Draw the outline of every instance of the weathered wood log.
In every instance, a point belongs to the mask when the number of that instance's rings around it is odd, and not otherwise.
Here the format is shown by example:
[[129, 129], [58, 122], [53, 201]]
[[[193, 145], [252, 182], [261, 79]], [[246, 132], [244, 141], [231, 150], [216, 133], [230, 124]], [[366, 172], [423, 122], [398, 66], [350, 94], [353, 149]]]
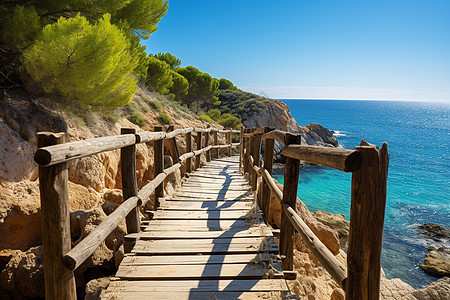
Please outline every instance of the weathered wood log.
[[[192, 134], [191, 132], [187, 132], [185, 136], [186, 150], [186, 154], [189, 153], [191, 153], [192, 149]], [[186, 156], [185, 169], [188, 174], [189, 173], [191, 172], [191, 157], [194, 155], [187, 157]], [[180, 160], [183, 161], [184, 159], [180, 157]]]
[[142, 187], [137, 196], [141, 199], [142, 203], [139, 205], [145, 205], [148, 201], [151, 194], [155, 191], [156, 187], [160, 185], [165, 179], [168, 176], [164, 173], [159, 173], [153, 180], [148, 183], [143, 187]]
[[[274, 139], [265, 139], [264, 159], [263, 160], [264, 164], [264, 168], [271, 176], [272, 174], [274, 147]], [[269, 221], [270, 201], [271, 195], [271, 191], [266, 180], [263, 180], [262, 185], [261, 210], [262, 208], [264, 218], [267, 223]], [[264, 133], [270, 132], [275, 128], [264, 127]]]
[[134, 134], [128, 134], [130, 135], [116, 136], [112, 136], [96, 138], [50, 146], [39, 148], [35, 154], [34, 159], [37, 164], [41, 166], [49, 166], [72, 160], [77, 159], [107, 151], [113, 150], [134, 144], [136, 142], [136, 138]]
[[286, 136], [287, 132], [278, 130], [274, 130], [263, 134], [262, 138], [263, 137], [265, 139], [275, 139], [282, 143], [284, 143], [285, 139], [285, 134]]
[[[155, 177], [164, 171], [164, 139], [160, 139], [162, 140], [155, 140], [153, 144], [154, 144], [154, 175]], [[156, 211], [159, 206], [159, 198], [164, 196], [164, 182], [161, 182], [161, 184], [155, 188], [155, 194], [154, 211], [155, 209]], [[155, 132], [160, 132], [164, 129], [160, 126], [155, 126], [154, 129]]]
[[[114, 212], [109, 215], [87, 236], [83, 240], [64, 256], [63, 262], [65, 267], [69, 270], [74, 270], [80, 266], [96, 249], [130, 212], [140, 203], [140, 199], [137, 197], [131, 197], [122, 203]], [[57, 298], [61, 300], [66, 298]]]
[[252, 128], [252, 131], [243, 135], [246, 137], [251, 137], [255, 135], [264, 133], [264, 128]]
[[[197, 151], [201, 149], [202, 147], [202, 132], [197, 132], [196, 139], [195, 137]], [[199, 154], [198, 157], [196, 153], [195, 168], [194, 170], [199, 168], [200, 166], [200, 162], [201, 158]]]
[[181, 167], [181, 163], [177, 163], [172, 166], [168, 168], [164, 169], [164, 173], [167, 175], [169, 175], [173, 173]]
[[[126, 147], [121, 148], [121, 168], [122, 188], [123, 200], [125, 201], [129, 198], [137, 196], [138, 192], [136, 177], [136, 145], [134, 144]], [[127, 233], [135, 233], [140, 231], [139, 207], [134, 207], [126, 217]], [[121, 134], [135, 134], [135, 129], [133, 128], [121, 128]]]
[[[253, 135], [251, 142], [252, 144], [251, 151], [254, 160], [253, 165], [255, 166], [259, 166], [260, 160], [260, 156], [261, 136], [261, 132], [257, 134]], [[253, 190], [256, 190], [257, 186], [257, 175], [254, 171], [251, 178], [251, 184], [253, 188]]]
[[179, 135], [184, 134], [190, 133], [194, 131], [194, 129], [193, 127], [189, 127], [187, 128], [186, 128], [174, 130], [170, 132], [166, 133], [166, 134], [165, 138], [168, 139], [174, 138]]
[[[180, 156], [180, 162], [182, 162], [186, 160], [186, 161], [188, 160], [190, 161], [193, 156], [194, 158], [195, 154], [195, 153], [191, 151], [191, 152], [186, 153]], [[186, 167], [188, 165], [187, 161], [186, 163]]]
[[[39, 167], [39, 182], [41, 205], [41, 219], [43, 251], [44, 278], [45, 282], [45, 299], [76, 299], [76, 293], [75, 278], [72, 270], [66, 269], [63, 264], [63, 257], [71, 248], [68, 183], [68, 178], [67, 163], [63, 162], [49, 167]], [[60, 133], [38, 132], [38, 148], [64, 143], [65, 139], [65, 133]]]
[[228, 156], [231, 157], [232, 149], [231, 134], [231, 129], [230, 131], [226, 133], [226, 137], [228, 145], [229, 145], [228, 152]]
[[[287, 157], [286, 162], [284, 176], [284, 184], [282, 205], [286, 204], [292, 207], [296, 207], [297, 192], [299, 175], [300, 160]], [[290, 223], [286, 214], [283, 209], [281, 218], [280, 249], [280, 254], [285, 257], [282, 261], [283, 270], [293, 270], [293, 257], [294, 237], [295, 231], [293, 225]], [[288, 146], [292, 144], [299, 144], [301, 140], [301, 136], [287, 133], [286, 132], [284, 144]], [[271, 132], [266, 133], [270, 134]]]
[[338, 148], [333, 148], [314, 146], [298, 145], [285, 146], [282, 152], [285, 156], [306, 161], [312, 163], [322, 165], [340, 170], [346, 172], [353, 172], [359, 169], [361, 165], [361, 155], [358, 151]]
[[267, 170], [263, 168], [262, 173], [262, 175], [265, 181], [268, 185], [270, 189], [275, 196], [277, 200], [281, 202], [283, 198], [283, 193], [278, 187], [275, 182], [275, 180]]
[[194, 131], [198, 133], [201, 133], [210, 132], [214, 129], [212, 128], [205, 128], [207, 129], [203, 128], [194, 128]]
[[338, 261], [334, 255], [331, 252], [318, 238], [306, 224], [299, 216], [292, 207], [284, 203], [283, 208], [289, 220], [296, 230], [299, 233], [303, 240], [314, 255], [333, 278], [340, 286], [340, 287], [345, 289], [346, 269], [345, 265]]
[[[205, 147], [209, 146], [210, 138], [210, 132], [206, 132], [208, 133], [205, 133], [205, 138], [204, 143], [205, 143], [204, 147]], [[206, 161], [208, 162], [211, 161], [211, 155], [209, 150], [205, 152]]]
[[240, 172], [246, 172], [243, 169], [243, 161], [242, 163], [244, 152], [244, 139], [243, 135], [244, 131], [244, 127], [242, 126], [241, 125], [240, 132], [240, 147], [239, 156], [240, 154], [239, 161], [239, 170], [243, 170]]
[[[244, 160], [243, 158], [244, 166], [244, 174], [247, 173], [250, 175], [249, 170], [249, 164], [248, 159], [250, 155], [250, 139], [249, 137], [245, 137], [245, 134], [244, 135], [244, 146], [245, 144], [244, 151]], [[245, 129], [245, 133], [248, 133], [249, 133], [251, 129], [247, 128]]]
[[[214, 146], [218, 146], [219, 145], [218, 142], [218, 131], [213, 131], [213, 144]], [[216, 149], [213, 153], [214, 153], [214, 158], [219, 158], [219, 153], [220, 149], [218, 148], [213, 148]]]
[[165, 132], [154, 132], [147, 131], [143, 132], [140, 132], [135, 134], [136, 136], [136, 143], [148, 142], [165, 138], [166, 134]]
[[357, 171], [353, 172], [352, 179], [350, 222], [349, 245], [347, 259], [348, 278], [346, 285], [346, 299], [359, 299], [366, 300], [379, 299], [380, 287], [381, 253], [383, 229], [385, 212], [387, 175], [388, 171], [389, 156], [386, 143], [379, 149], [363, 141], [360, 147], [355, 147], [361, 154], [361, 167]]

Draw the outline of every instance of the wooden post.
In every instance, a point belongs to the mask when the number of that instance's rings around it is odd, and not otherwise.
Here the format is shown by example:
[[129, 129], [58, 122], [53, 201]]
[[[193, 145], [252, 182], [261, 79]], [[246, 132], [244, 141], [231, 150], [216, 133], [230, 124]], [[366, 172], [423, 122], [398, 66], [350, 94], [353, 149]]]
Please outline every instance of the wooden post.
[[[296, 205], [298, 182], [299, 176], [300, 160], [287, 157], [285, 166], [284, 179], [284, 184], [282, 206], [286, 204], [296, 210]], [[294, 238], [295, 230], [283, 208], [282, 212], [280, 234], [280, 254], [285, 257], [282, 261], [282, 269], [284, 270], [293, 271], [293, 256]], [[293, 144], [300, 144], [300, 135], [295, 135], [288, 133], [285, 136], [285, 145], [287, 146]]]
[[[190, 131], [188, 134], [187, 132], [185, 137], [186, 141], [186, 153], [188, 153], [192, 151], [192, 135]], [[185, 167], [187, 173], [190, 173], [191, 171], [191, 158], [187, 158], [185, 164], [186, 164]]]
[[[204, 147], [205, 147], [209, 146], [209, 142], [210, 132], [205, 132], [205, 143]], [[210, 150], [209, 150], [205, 152], [206, 161], [209, 162], [211, 159], [211, 154]]]
[[230, 131], [226, 133], [227, 142], [229, 145], [228, 152], [228, 156], [231, 157], [232, 150], [231, 139], [231, 128], [229, 128]]
[[[44, 278], [45, 282], [45, 298], [54, 300], [61, 299], [76, 299], [76, 289], [74, 273], [63, 266], [62, 260], [64, 255], [71, 250], [71, 241], [69, 207], [68, 176], [67, 163], [60, 163], [55, 165], [47, 167], [39, 167], [39, 182], [41, 205], [41, 219], [43, 251]], [[38, 132], [38, 148], [65, 143], [65, 133], [60, 133]]]
[[[242, 165], [244, 146], [244, 137], [243, 139], [244, 128], [245, 127], [241, 126], [240, 131], [240, 151], [239, 166], [239, 170], [241, 171], [243, 166]], [[245, 173], [245, 171], [242, 172]]]
[[[261, 134], [255, 134], [252, 138], [252, 145], [251, 150], [252, 156], [254, 160], [253, 165], [255, 166], [259, 166], [260, 164], [260, 154]], [[250, 166], [252, 173], [252, 178], [251, 182], [252, 184], [253, 190], [257, 190], [257, 182], [258, 178], [257, 173], [253, 168], [253, 166]]]
[[[249, 174], [249, 180], [251, 175], [251, 174], [249, 170], [249, 163], [248, 159], [250, 155], [250, 137], [245, 137], [244, 140], [245, 147], [244, 164], [244, 174], [247, 173]], [[246, 134], [250, 133], [251, 129], [248, 128], [244, 130]]]
[[[197, 132], [196, 140], [196, 144], [197, 150], [200, 150], [202, 147], [202, 132]], [[195, 166], [195, 170], [196, 169], [200, 167], [200, 164], [201, 154], [200, 154], [196, 156]]]
[[[271, 194], [271, 190], [265, 180], [263, 180], [262, 188], [261, 209], [262, 209], [264, 218], [267, 224], [269, 221], [270, 204]], [[268, 171], [271, 176], [272, 174], [273, 161], [274, 145], [274, 139], [265, 139], [264, 158], [264, 168]], [[274, 130], [274, 128], [264, 127], [264, 133]]]
[[[215, 146], [218, 145], [218, 133], [219, 132], [215, 131], [213, 133], [213, 143]], [[219, 148], [217, 148], [214, 152], [214, 158], [219, 158]]]
[[368, 300], [379, 299], [380, 287], [381, 253], [383, 231], [386, 199], [386, 191], [389, 156], [386, 142], [380, 149], [363, 141], [360, 147], [355, 148], [361, 153], [362, 159], [362, 163], [361, 168], [354, 172], [352, 178], [350, 224], [349, 243], [347, 259], [346, 299], [355, 299]]
[[[176, 139], [176, 137], [172, 137], [174, 138], [166, 139], [165, 139], [164, 143], [164, 147], [166, 147], [169, 149], [173, 164], [179, 163], [180, 161], [179, 156], [180, 158], [180, 153], [178, 147]], [[167, 130], [166, 132], [168, 133], [174, 131], [174, 126], [172, 125], [170, 125]], [[183, 177], [183, 173], [181, 173], [182, 178]]]
[[[137, 196], [138, 192], [136, 177], [136, 145], [134, 144], [129, 146], [121, 148], [121, 160], [122, 187], [123, 201], [125, 201], [131, 197]], [[127, 234], [140, 232], [139, 208], [137, 205], [126, 217]], [[124, 240], [124, 248], [126, 253], [130, 253], [136, 241], [128, 240], [125, 242]], [[132, 128], [121, 128], [121, 134], [135, 134], [136, 130]]]
[[[164, 139], [159, 139], [161, 140], [155, 140], [154, 143], [154, 177], [157, 177], [156, 176], [164, 171]], [[155, 194], [154, 211], [155, 209], [156, 211], [159, 206], [159, 198], [164, 196], [164, 182], [162, 182], [155, 190]], [[164, 130], [161, 126], [154, 126], [154, 132], [159, 132]]]

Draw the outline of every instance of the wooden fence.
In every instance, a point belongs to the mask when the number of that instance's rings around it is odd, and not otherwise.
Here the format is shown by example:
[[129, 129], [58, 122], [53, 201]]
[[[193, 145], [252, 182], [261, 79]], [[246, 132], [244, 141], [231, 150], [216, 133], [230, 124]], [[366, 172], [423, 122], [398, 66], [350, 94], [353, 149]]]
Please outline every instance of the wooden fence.
[[[128, 233], [135, 233], [140, 231], [139, 206], [146, 204], [151, 194], [155, 192], [154, 210], [159, 206], [158, 198], [163, 196], [165, 178], [185, 165], [185, 172], [191, 172], [191, 160], [195, 158], [194, 169], [200, 167], [200, 155], [204, 152], [208, 161], [213, 157], [218, 157], [220, 149], [225, 148], [230, 157], [232, 146], [240, 146], [240, 167], [249, 174], [253, 189], [257, 188], [258, 176], [263, 178], [262, 192], [258, 198], [258, 203], [267, 221], [269, 215], [271, 193], [281, 202], [283, 208], [280, 232], [280, 248], [283, 270], [293, 270], [294, 233], [298, 232], [322, 265], [345, 291], [347, 299], [379, 299], [381, 265], [380, 261], [386, 196], [386, 186], [389, 156], [386, 143], [380, 149], [364, 141], [354, 150], [309, 146], [301, 145], [301, 135], [265, 128], [241, 128], [239, 143], [231, 143], [231, 135], [239, 131], [191, 128], [180, 129], [164, 133], [162, 127], [155, 127], [153, 132], [136, 133], [134, 129], [122, 129], [122, 135], [105, 137], [65, 143], [65, 133], [38, 133], [38, 150], [34, 157], [39, 166], [39, 171], [44, 258], [44, 270], [46, 299], [76, 299], [74, 270], [84, 262], [125, 217]], [[297, 190], [299, 176], [300, 160], [322, 165], [346, 172], [352, 172], [350, 234], [346, 266], [339, 261], [314, 234], [296, 212]], [[72, 249], [70, 235], [67, 162], [76, 159], [121, 148], [121, 162], [123, 203], [93, 231]], [[138, 191], [136, 177], [136, 144], [153, 141], [154, 153], [154, 179]], [[272, 176], [273, 152], [275, 139], [284, 144], [283, 154], [287, 157], [284, 175], [284, 191], [278, 188]], [[175, 136], [185, 134], [186, 153], [180, 156]], [[164, 169], [164, 144], [168, 145], [174, 164]], [[260, 166], [261, 140], [265, 140], [263, 166]], [[134, 243], [128, 239], [124, 241], [125, 252], [131, 251]], [[226, 145], [218, 145], [218, 133], [225, 133]], [[196, 150], [192, 149], [193, 132], [195, 135]]]
[[[38, 132], [38, 150], [35, 154], [35, 160], [39, 167], [42, 231], [42, 239], [44, 251], [43, 263], [44, 265], [45, 299], [76, 299], [76, 289], [74, 274], [74, 270], [82, 264], [117, 226], [125, 217], [126, 221], [127, 233], [135, 233], [140, 231], [139, 207], [146, 204], [151, 194], [155, 191], [155, 211], [159, 204], [158, 198], [163, 196], [165, 178], [179, 169], [185, 164], [185, 172], [191, 172], [191, 159], [195, 159], [194, 170], [200, 166], [200, 154], [205, 153], [207, 161], [214, 157], [219, 157], [219, 149], [226, 149], [229, 157], [233, 146], [238, 146], [240, 143], [231, 143], [231, 134], [240, 132], [235, 130], [224, 130], [193, 128], [193, 127], [164, 132], [162, 127], [155, 127], [153, 132], [142, 132], [136, 133], [134, 129], [122, 128], [121, 135], [96, 138], [80, 141], [65, 143], [65, 133]], [[72, 160], [116, 149], [121, 149], [121, 163], [123, 203], [112, 213], [94, 230], [71, 250], [71, 245], [67, 162]], [[153, 141], [154, 153], [154, 179], [138, 191], [136, 177], [136, 144]], [[173, 160], [173, 165], [164, 169], [164, 144], [169, 145], [170, 152]], [[185, 134], [186, 153], [180, 156], [175, 136]], [[130, 252], [135, 242], [126, 239], [124, 243], [125, 252]], [[225, 134], [227, 143], [223, 145], [218, 144], [218, 133]], [[196, 151], [192, 149], [192, 136], [195, 132]], [[210, 137], [211, 133], [213, 135], [212, 144]]]
[[[386, 197], [386, 188], [389, 156], [385, 142], [381, 149], [364, 141], [354, 150], [301, 145], [301, 136], [268, 128], [241, 129], [241, 143], [240, 156], [244, 171], [250, 175], [253, 189], [256, 189], [258, 175], [263, 178], [261, 198], [257, 199], [267, 222], [270, 209], [270, 198], [272, 194], [282, 203], [282, 215], [280, 233], [280, 250], [283, 270], [293, 270], [294, 233], [298, 232], [308, 247], [328, 272], [345, 291], [347, 299], [363, 300], [368, 299], [379, 299], [380, 287], [381, 253]], [[347, 266], [338, 261], [330, 251], [315, 235], [296, 212], [297, 191], [299, 176], [300, 160], [329, 167], [346, 172], [352, 172], [350, 225], [349, 244], [347, 256]], [[282, 192], [277, 186], [272, 176], [273, 152], [275, 139], [285, 145], [282, 152], [287, 158], [284, 171], [284, 187]], [[265, 140], [263, 167], [260, 166], [261, 139]]]

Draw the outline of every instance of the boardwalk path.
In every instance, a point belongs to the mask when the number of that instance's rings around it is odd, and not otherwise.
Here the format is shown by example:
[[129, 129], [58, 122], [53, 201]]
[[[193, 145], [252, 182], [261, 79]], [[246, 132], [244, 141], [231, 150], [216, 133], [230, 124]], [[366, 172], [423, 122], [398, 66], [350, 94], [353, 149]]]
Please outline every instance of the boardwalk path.
[[101, 299], [279, 299], [288, 293], [288, 288], [282, 274], [279, 262], [274, 259], [278, 249], [270, 230], [261, 219], [261, 215], [253, 208], [253, 194], [247, 180], [239, 172], [238, 157], [230, 157], [212, 161], [192, 174], [173, 197], [162, 200], [160, 209], [154, 213], [153, 219], [144, 223], [143, 232], [133, 235], [139, 238], [131, 254], [125, 256], [116, 274], [117, 280], [113, 280]]

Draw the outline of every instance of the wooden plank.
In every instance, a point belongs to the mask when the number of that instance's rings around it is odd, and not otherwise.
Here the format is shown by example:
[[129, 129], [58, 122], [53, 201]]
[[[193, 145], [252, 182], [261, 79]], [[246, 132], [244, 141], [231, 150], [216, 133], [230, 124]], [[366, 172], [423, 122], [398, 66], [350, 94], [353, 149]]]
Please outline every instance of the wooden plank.
[[[224, 264], [219, 268], [215, 264], [209, 265], [144, 265], [136, 266], [120, 265], [115, 277], [123, 279], [130, 280], [150, 280], [155, 279], [172, 280], [181, 279], [185, 280], [200, 279], [258, 279], [268, 275], [271, 270], [266, 265], [258, 264]], [[280, 270], [279, 263], [275, 263], [274, 268]]]
[[189, 220], [193, 219], [198, 220], [196, 219], [217, 220], [217, 219], [224, 220], [235, 220], [244, 219], [249, 212], [249, 210], [237, 211], [224, 211], [216, 210], [214, 211], [158, 211], [154, 212], [152, 220]]
[[126, 266], [157, 265], [195, 265], [218, 264], [253, 263], [258, 262], [266, 262], [275, 261], [275, 254], [257, 253], [252, 254], [232, 254], [226, 255], [222, 254], [214, 255], [170, 255], [162, 257], [160, 256], [150, 256], [130, 255], [126, 255], [120, 264]]
[[152, 220], [147, 222], [141, 222], [146, 225], [143, 225], [145, 231], [150, 230], [166, 230], [183, 231], [190, 230], [188, 231], [196, 230], [200, 231], [223, 230], [228, 230], [232, 228], [243, 228], [241, 227], [249, 228], [257, 224], [244, 220], [182, 220], [184, 221], [176, 220]]
[[254, 238], [239, 238], [209, 239], [183, 239], [161, 240], [146, 240], [144, 241], [138, 240], [132, 252], [139, 255], [153, 255], [182, 254], [214, 254], [250, 253], [265, 252], [263, 251], [277, 253], [278, 249], [277, 245], [272, 237], [258, 237]]
[[[251, 291], [255, 292], [260, 291], [287, 291], [288, 289], [285, 279], [258, 279], [256, 280], [188, 280], [166, 281], [122, 281], [111, 281], [108, 291], [116, 290], [117, 292], [131, 290], [137, 292], [146, 292], [148, 293], [162, 291], [184, 291], [188, 292], [194, 290], [199, 292], [216, 291], [227, 291], [232, 292]], [[171, 299], [178, 299], [177, 296]]]
[[179, 300], [184, 299], [203, 299], [226, 300], [234, 300], [238, 299], [249, 300], [274, 299], [286, 299], [288, 292], [273, 291], [273, 292], [266, 291], [260, 292], [217, 292], [213, 291], [207, 292], [185, 291], [179, 292], [178, 291], [174, 292], [160, 291], [149, 294], [148, 292], [136, 292], [131, 288], [130, 290], [117, 292], [115, 291], [109, 292], [105, 292], [101, 298], [102, 299], [112, 299], [116, 300], [127, 299], [132, 299], [136, 300], [145, 299], [171, 300], [175, 299]]
[[187, 201], [189, 200], [181, 201], [172, 201], [167, 199], [161, 202], [160, 209], [167, 210], [221, 210], [219, 209], [227, 210], [231, 210], [235, 209], [238, 210], [243, 209], [247, 209], [251, 208], [253, 204], [247, 201], [209, 201], [204, 203], [197, 201]]
[[268, 237], [272, 236], [272, 231], [266, 226], [256, 226], [249, 228], [233, 228], [229, 230], [221, 231], [193, 231], [189, 232], [183, 231], [172, 231], [150, 230], [143, 232], [130, 234], [125, 237], [130, 238], [134, 238], [143, 240], [154, 239], [197, 239], [204, 238], [209, 239], [213, 238], [217, 239], [224, 238], [234, 238], [257, 237]]
[[201, 202], [209, 202], [207, 201], [215, 202], [220, 201], [231, 202], [240, 201], [245, 202], [245, 201], [249, 202], [253, 202], [254, 199], [253, 196], [237, 197], [226, 197], [220, 196], [215, 198], [197, 197], [192, 197], [174, 196], [176, 197], [167, 198], [164, 200], [177, 201], [190, 201], [190, 202], [194, 201]]

